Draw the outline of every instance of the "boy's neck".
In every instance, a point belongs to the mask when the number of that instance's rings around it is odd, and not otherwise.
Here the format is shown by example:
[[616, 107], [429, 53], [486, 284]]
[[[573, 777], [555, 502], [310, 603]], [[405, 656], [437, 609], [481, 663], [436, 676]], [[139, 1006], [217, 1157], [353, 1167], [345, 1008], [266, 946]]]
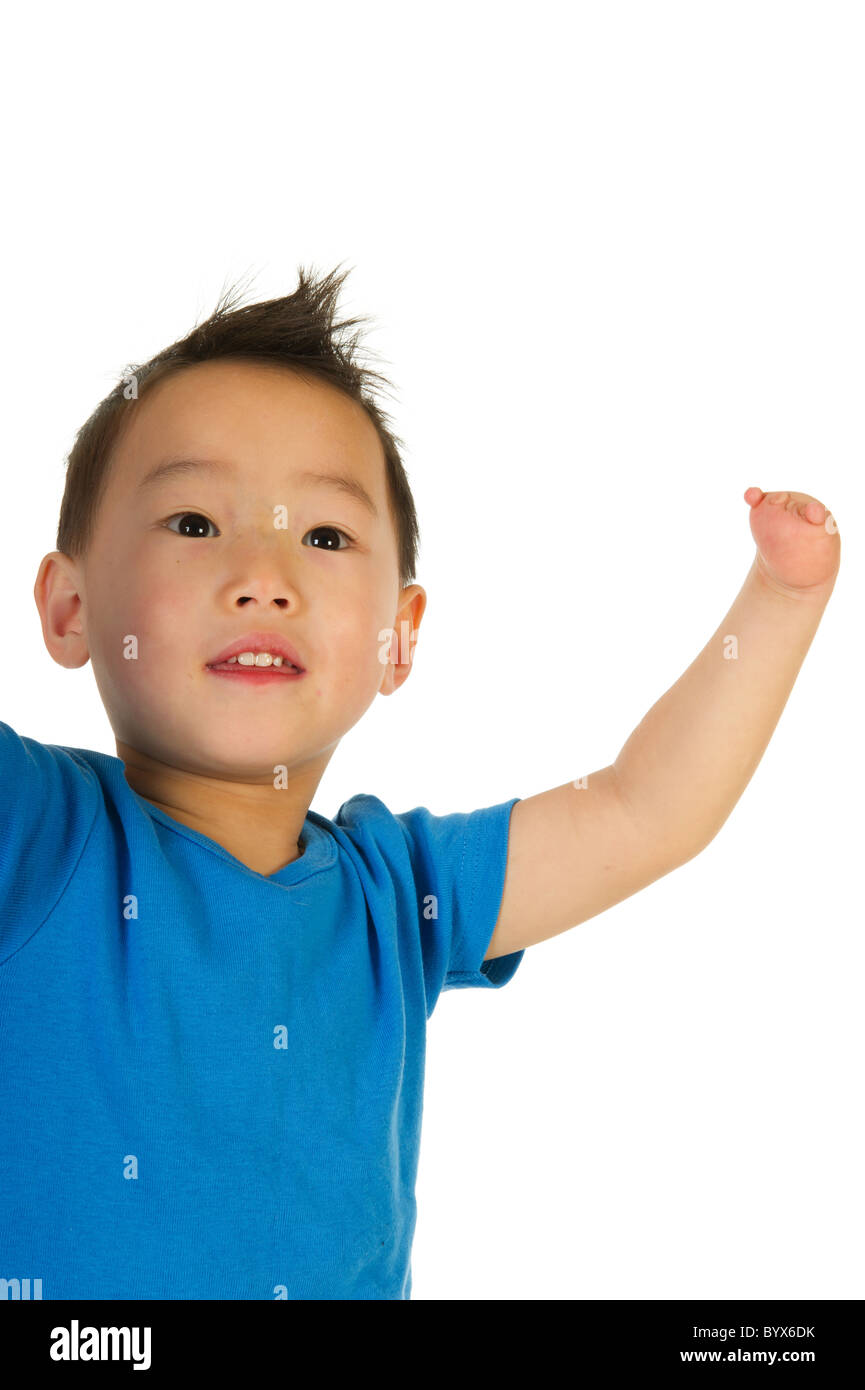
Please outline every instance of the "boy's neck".
[[214, 841], [250, 869], [267, 877], [302, 856], [299, 841], [311, 800], [325, 767], [309, 768], [287, 787], [277, 790], [271, 783], [257, 784], [210, 778], [167, 766], [116, 740], [117, 754], [123, 763], [126, 782], [135, 792], [174, 819]]

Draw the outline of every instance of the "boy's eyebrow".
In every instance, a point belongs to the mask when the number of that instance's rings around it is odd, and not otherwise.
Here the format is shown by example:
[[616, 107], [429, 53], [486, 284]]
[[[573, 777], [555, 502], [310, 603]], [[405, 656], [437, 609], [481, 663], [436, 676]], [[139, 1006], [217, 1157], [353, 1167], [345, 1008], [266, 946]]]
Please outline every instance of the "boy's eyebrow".
[[[206, 470], [229, 474], [235, 471], [231, 465], [212, 459], [183, 459], [172, 460], [158, 464], [148, 471], [139, 482], [135, 491], [139, 492], [169, 479], [196, 471]], [[355, 498], [377, 519], [379, 513], [367, 490], [359, 480], [350, 475], [335, 473], [325, 473], [314, 470], [305, 470], [293, 475], [296, 483], [316, 484], [337, 489]]]

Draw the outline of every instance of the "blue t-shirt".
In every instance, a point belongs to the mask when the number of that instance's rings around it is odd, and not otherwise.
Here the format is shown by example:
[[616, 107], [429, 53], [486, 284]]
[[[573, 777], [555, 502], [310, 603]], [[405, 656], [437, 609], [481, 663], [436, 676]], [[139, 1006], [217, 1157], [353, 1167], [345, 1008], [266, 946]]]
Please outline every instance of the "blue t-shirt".
[[483, 962], [500, 911], [512, 800], [471, 812], [434, 816], [423, 806], [395, 816], [375, 795], [356, 795], [330, 820], [309, 810], [301, 836], [302, 856], [270, 876], [257, 874], [211, 839], [168, 816], [130, 788], [120, 759], [99, 752], [41, 744], [0, 723], [0, 1279], [25, 1281], [45, 1299], [410, 1299], [427, 1020], [443, 989], [504, 986], [519, 967], [524, 951]]

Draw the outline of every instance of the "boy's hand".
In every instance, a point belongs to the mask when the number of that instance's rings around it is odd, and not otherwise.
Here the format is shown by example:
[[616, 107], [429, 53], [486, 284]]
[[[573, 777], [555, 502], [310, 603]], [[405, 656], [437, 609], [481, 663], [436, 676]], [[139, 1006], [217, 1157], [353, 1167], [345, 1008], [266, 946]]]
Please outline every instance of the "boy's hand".
[[837, 525], [825, 506], [809, 495], [796, 492], [780, 492], [764, 493], [759, 487], [750, 487], [743, 495], [749, 504], [751, 529], [757, 548], [757, 568], [770, 586], [784, 593], [796, 596], [820, 594], [832, 588], [840, 563], [840, 542]]

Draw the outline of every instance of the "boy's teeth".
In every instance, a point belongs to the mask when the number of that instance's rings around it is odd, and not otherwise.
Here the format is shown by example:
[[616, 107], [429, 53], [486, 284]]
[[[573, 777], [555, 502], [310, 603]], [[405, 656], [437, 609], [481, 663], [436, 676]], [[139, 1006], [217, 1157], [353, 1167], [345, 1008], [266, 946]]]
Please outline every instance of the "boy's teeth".
[[[250, 666], [254, 665], [262, 667], [273, 665], [280, 666], [284, 665], [284, 658], [280, 656], [274, 656], [267, 652], [254, 653], [250, 652], [243, 652], [234, 657], [228, 659], [228, 664], [236, 663], [245, 666]], [[285, 662], [288, 666], [293, 663]]]

